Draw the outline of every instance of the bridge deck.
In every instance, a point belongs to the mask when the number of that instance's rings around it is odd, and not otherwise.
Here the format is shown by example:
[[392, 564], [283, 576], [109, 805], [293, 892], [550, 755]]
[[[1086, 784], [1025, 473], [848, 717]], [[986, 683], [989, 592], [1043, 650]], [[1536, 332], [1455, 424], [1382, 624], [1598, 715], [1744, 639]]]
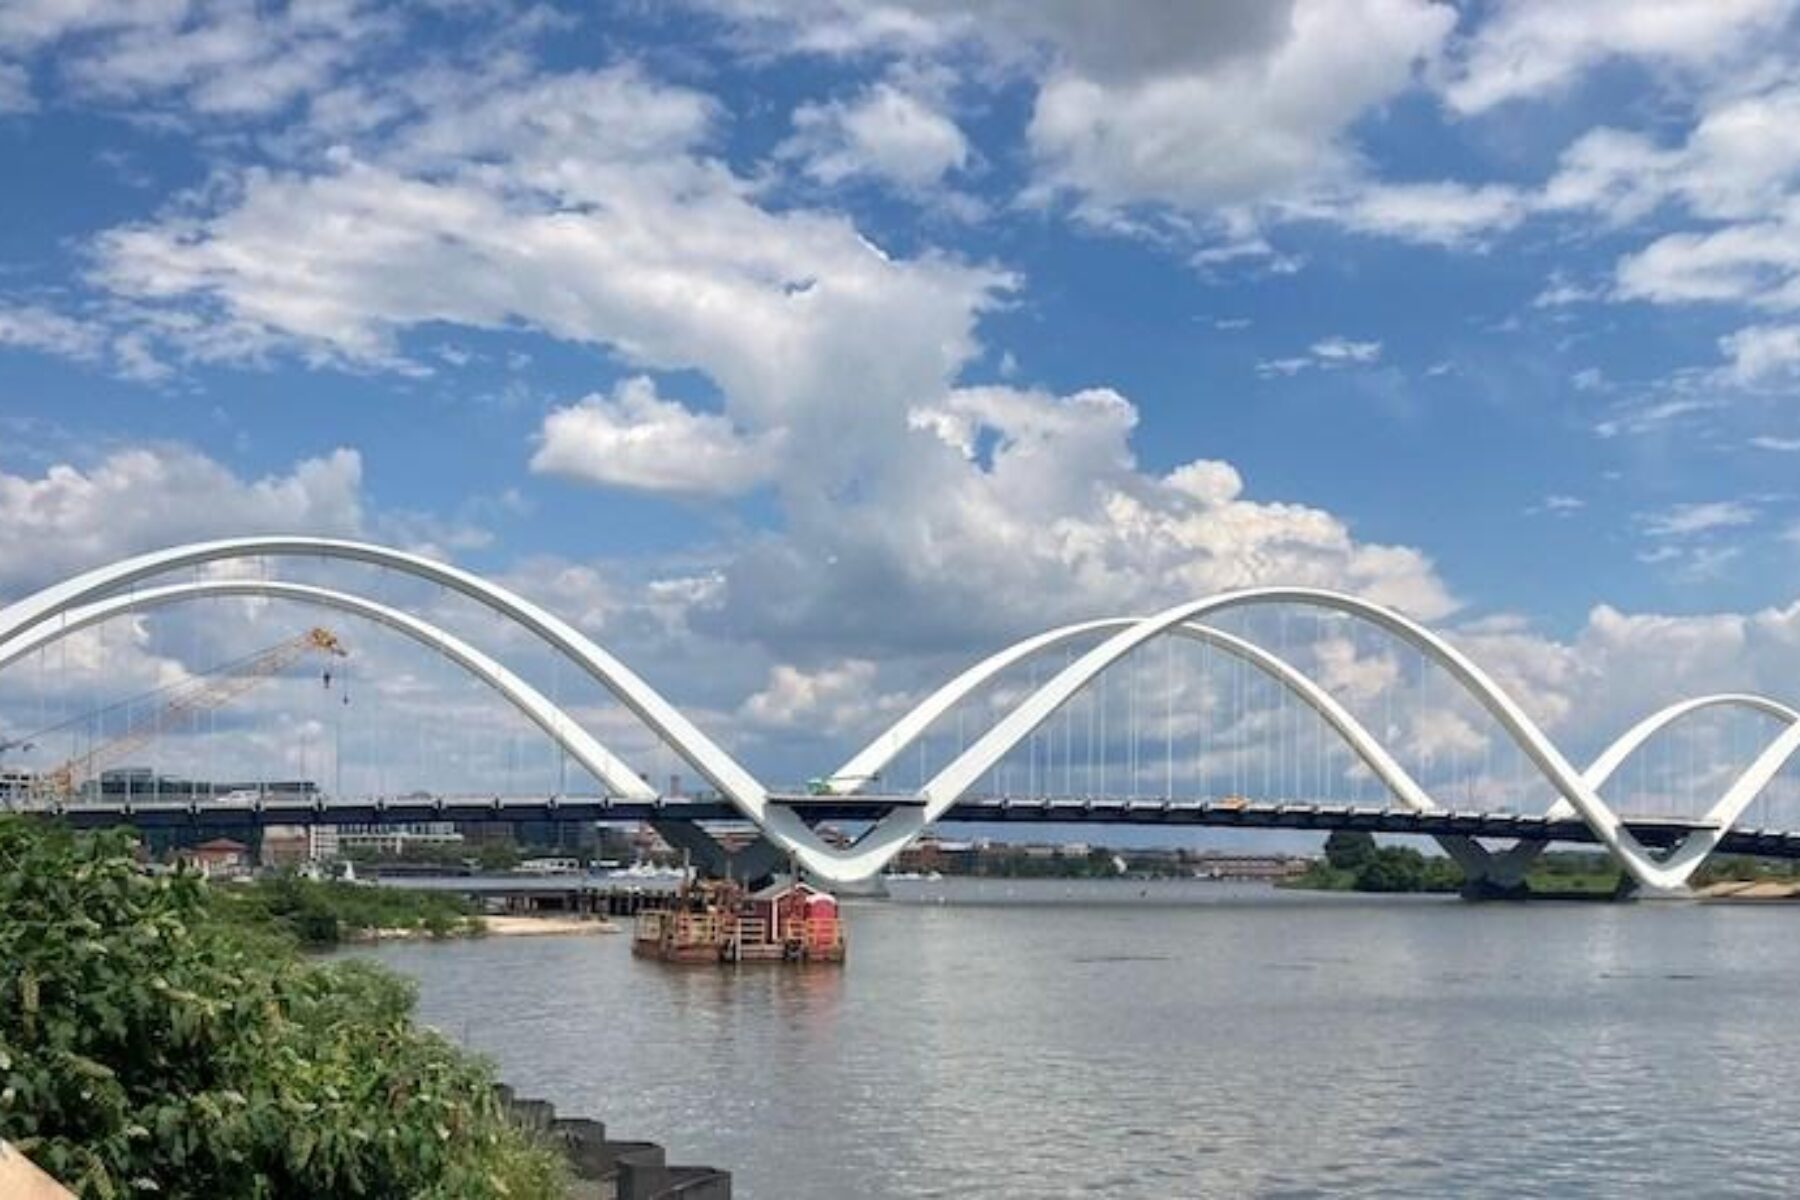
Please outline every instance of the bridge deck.
[[[723, 801], [670, 799], [646, 802], [604, 798], [459, 798], [368, 800], [269, 797], [260, 801], [196, 802], [155, 799], [18, 806], [19, 810], [58, 816], [81, 828], [128, 824], [144, 828], [197, 827], [228, 829], [274, 824], [386, 825], [438, 821], [467, 823], [537, 821], [743, 820], [743, 813]], [[1107, 798], [995, 798], [963, 800], [942, 819], [947, 822], [1109, 825], [1315, 830], [1361, 829], [1372, 833], [1465, 836], [1590, 844], [1598, 840], [1582, 820], [1505, 813], [1447, 810], [1425, 814], [1401, 808], [1307, 803], [1263, 803]], [[780, 797], [811, 821], [864, 822], [916, 800], [908, 797]], [[1719, 852], [1800, 858], [1800, 832], [1740, 828], [1725, 834]], [[1677, 819], [1627, 819], [1626, 826], [1647, 846], [1668, 847], [1708, 825]]]

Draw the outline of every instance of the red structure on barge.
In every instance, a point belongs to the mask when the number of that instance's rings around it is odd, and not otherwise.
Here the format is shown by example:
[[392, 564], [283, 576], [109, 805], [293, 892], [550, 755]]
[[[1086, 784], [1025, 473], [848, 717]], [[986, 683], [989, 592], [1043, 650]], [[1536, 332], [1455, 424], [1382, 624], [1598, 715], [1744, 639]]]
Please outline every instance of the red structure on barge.
[[632, 948], [634, 956], [681, 964], [707, 964], [752, 962], [841, 964], [845, 957], [844, 931], [835, 897], [801, 882], [754, 897], [734, 881], [700, 881], [682, 885], [668, 907], [644, 910], [637, 918]]

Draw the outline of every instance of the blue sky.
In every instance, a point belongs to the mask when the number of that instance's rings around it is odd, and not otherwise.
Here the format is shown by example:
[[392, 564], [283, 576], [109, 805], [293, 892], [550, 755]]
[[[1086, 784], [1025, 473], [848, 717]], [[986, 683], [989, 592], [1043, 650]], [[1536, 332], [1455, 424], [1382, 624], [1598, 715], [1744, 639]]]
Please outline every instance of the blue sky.
[[854, 735], [956, 661], [1057, 620], [1141, 609], [1243, 583], [1295, 581], [1349, 588], [1466, 633], [1552, 721], [1603, 726], [1623, 710], [1594, 698], [1626, 647], [1656, 638], [1665, 659], [1648, 690], [1785, 682], [1800, 663], [1800, 413], [1800, 26], [1791, 0], [1531, 0], [1455, 6], [1423, 0], [1223, 0], [1186, 6], [912, 0], [701, 0], [694, 5], [16, 0], [0, 17], [0, 445], [0, 595], [135, 549], [256, 526], [369, 536], [450, 555], [572, 609], [622, 655], [741, 739]]

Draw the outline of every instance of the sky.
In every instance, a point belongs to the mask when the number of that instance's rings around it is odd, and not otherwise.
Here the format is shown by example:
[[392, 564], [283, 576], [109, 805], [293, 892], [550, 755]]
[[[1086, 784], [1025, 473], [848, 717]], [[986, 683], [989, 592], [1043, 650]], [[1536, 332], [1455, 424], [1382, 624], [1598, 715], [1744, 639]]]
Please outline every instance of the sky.
[[[820, 770], [962, 662], [1056, 621], [1132, 613], [1250, 583], [1344, 588], [1434, 623], [1486, 662], [1561, 739], [1595, 746], [1659, 700], [1721, 687], [1793, 694], [1800, 628], [1800, 15], [1797, 0], [1218, 0], [1097, 6], [1066, 0], [760, 0], [515, 5], [481, 0], [9, 0], [0, 19], [0, 598], [119, 556], [200, 537], [271, 530], [351, 535], [425, 551], [498, 577], [576, 621], [760, 768], [793, 778]], [[63, 664], [53, 714], [42, 682], [0, 700], [0, 734], [198, 669], [227, 649], [158, 616]], [[1347, 691], [1400, 673], [1386, 650], [1309, 650]], [[366, 677], [394, 694], [429, 675], [438, 713], [456, 684], [386, 646]], [[1422, 754], [1443, 748], [1421, 715], [1407, 733]], [[1459, 727], [1448, 741], [1486, 753], [1488, 733]], [[266, 627], [221, 637], [238, 649], [270, 641]]]

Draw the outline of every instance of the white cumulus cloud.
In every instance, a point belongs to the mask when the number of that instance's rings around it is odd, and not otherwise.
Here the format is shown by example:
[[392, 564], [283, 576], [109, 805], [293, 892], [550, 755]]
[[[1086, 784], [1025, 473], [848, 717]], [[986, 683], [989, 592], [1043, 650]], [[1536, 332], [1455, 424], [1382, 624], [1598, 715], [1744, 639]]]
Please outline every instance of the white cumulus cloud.
[[1728, 359], [1727, 374], [1737, 382], [1747, 386], [1790, 383], [1800, 380], [1800, 324], [1748, 326], [1720, 339], [1720, 348]]
[[41, 305], [0, 305], [0, 345], [40, 351], [79, 360], [90, 360], [102, 354], [107, 336], [102, 328], [76, 319]]
[[531, 470], [591, 483], [650, 492], [722, 496], [738, 495], [768, 480], [778, 465], [779, 433], [766, 433], [753, 439], [742, 435], [726, 419], [716, 414], [695, 412], [680, 403], [660, 398], [651, 379], [637, 376], [620, 384], [611, 396], [590, 396], [575, 404], [552, 411], [544, 420], [539, 447], [531, 460]]
[[766, 686], [746, 699], [739, 709], [739, 717], [753, 729], [767, 733], [816, 735], [820, 732], [836, 736], [865, 730], [881, 718], [890, 718], [904, 709], [905, 696], [881, 691], [877, 663], [864, 659], [846, 659], [808, 670], [781, 663], [770, 669]]
[[38, 475], [0, 474], [0, 587], [40, 586], [81, 569], [166, 545], [249, 532], [303, 532], [347, 535], [363, 532], [362, 460], [355, 450], [339, 449], [326, 456], [299, 461], [286, 473], [247, 480], [206, 455], [182, 446], [148, 445], [116, 449], [90, 465], [60, 462]]
[[967, 166], [971, 152], [969, 143], [954, 121], [923, 99], [889, 83], [876, 83], [852, 102], [834, 101], [801, 105], [793, 115], [794, 135], [781, 147], [781, 154], [801, 160], [808, 175], [827, 185], [861, 177], [882, 179], [916, 192], [940, 181], [947, 173]]
[[1356, 165], [1344, 134], [1361, 114], [1399, 94], [1413, 82], [1418, 63], [1434, 54], [1456, 20], [1450, 7], [1416, 0], [1296, 0], [1274, 37], [1241, 54], [1211, 56], [1203, 45], [1188, 44], [1192, 57], [1116, 75], [1083, 68], [1077, 57], [1043, 79], [1027, 136], [1046, 187], [1072, 193], [1102, 213], [1149, 201], [1202, 209], [1280, 199], [1353, 173]]
[[1461, 112], [1477, 113], [1509, 100], [1540, 96], [1567, 86], [1595, 65], [1613, 59], [1635, 59], [1660, 67], [1693, 68], [1709, 66], [1751, 47], [1785, 23], [1796, 9], [1793, 0], [1630, 0], [1506, 0], [1467, 37], [1444, 93], [1450, 105]]

